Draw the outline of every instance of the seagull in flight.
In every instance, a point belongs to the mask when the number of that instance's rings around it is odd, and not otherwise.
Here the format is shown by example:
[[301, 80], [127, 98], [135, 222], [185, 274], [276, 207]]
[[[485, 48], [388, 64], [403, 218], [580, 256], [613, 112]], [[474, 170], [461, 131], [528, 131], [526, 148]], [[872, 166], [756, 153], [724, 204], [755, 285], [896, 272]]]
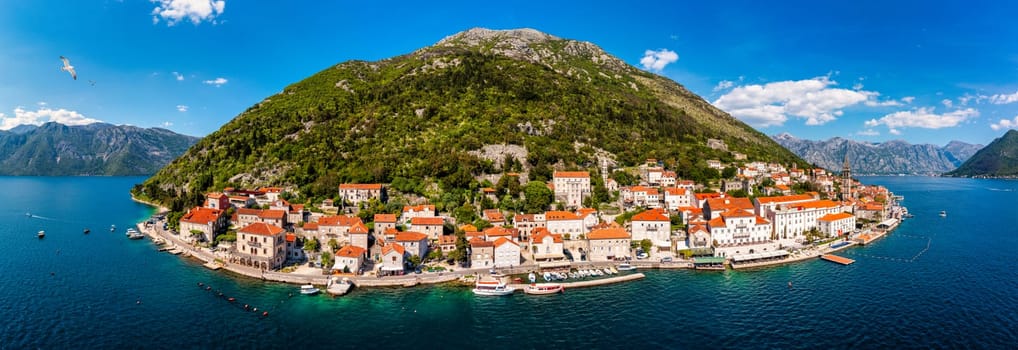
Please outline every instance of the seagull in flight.
[[70, 64], [69, 59], [63, 56], [60, 56], [60, 58], [63, 62], [63, 67], [61, 67], [61, 70], [69, 72], [74, 80], [76, 80], [76, 73], [73, 66]]

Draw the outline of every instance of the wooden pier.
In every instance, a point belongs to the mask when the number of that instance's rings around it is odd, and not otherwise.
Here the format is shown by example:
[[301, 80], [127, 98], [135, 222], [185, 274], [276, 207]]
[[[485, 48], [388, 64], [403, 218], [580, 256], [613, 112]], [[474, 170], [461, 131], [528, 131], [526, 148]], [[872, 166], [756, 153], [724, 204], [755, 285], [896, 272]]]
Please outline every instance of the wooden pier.
[[851, 264], [855, 262], [855, 260], [846, 258], [839, 256], [831, 254], [825, 254], [820, 256], [820, 258], [829, 261], [841, 264], [843, 265], [847, 265]]

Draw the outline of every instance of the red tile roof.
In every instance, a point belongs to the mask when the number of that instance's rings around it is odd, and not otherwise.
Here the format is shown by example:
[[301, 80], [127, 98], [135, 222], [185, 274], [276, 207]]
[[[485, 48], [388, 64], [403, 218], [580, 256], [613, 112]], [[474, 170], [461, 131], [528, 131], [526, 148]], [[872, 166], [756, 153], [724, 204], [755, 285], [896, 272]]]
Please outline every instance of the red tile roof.
[[553, 173], [553, 178], [590, 178], [589, 172], [585, 171], [557, 171]]
[[273, 236], [285, 232], [283, 228], [273, 225], [259, 222], [258, 223], [254, 223], [244, 227], [239, 232], [248, 234], [252, 234], [266, 236]]
[[400, 256], [405, 254], [405, 248], [401, 245], [398, 243], [389, 243], [382, 247], [381, 251], [383, 256], [388, 254], [393, 251], [397, 252]]
[[501, 237], [494, 241], [494, 247], [499, 247], [505, 244], [510, 244], [514, 245], [518, 247], [520, 245], [518, 244], [512, 240], [504, 237]]
[[625, 229], [617, 228], [608, 228], [606, 229], [599, 229], [591, 231], [587, 236], [588, 240], [615, 239], [627, 239], [631, 237], [629, 233]]
[[357, 223], [361, 223], [361, 219], [358, 217], [354, 217], [343, 215], [337, 215], [333, 216], [328, 216], [322, 217], [318, 219], [318, 226], [342, 226], [351, 227], [357, 224]]
[[408, 206], [404, 206], [403, 208], [403, 212], [410, 212], [408, 211], [420, 212], [424, 211], [435, 212], [435, 206], [433, 205], [421, 204], [423, 205]]
[[543, 242], [544, 238], [548, 237], [552, 238], [554, 243], [562, 243], [563, 241], [562, 236], [557, 234], [552, 234], [546, 229], [539, 231], [536, 229], [534, 229], [535, 234], [532, 239], [534, 243], [539, 243]]
[[285, 236], [286, 241], [289, 242], [295, 242], [296, 240], [296, 235], [291, 233], [287, 233]]
[[570, 212], [562, 211], [549, 211], [545, 213], [546, 221], [571, 220], [577, 220], [582, 219], [578, 216]]
[[361, 222], [356, 222], [355, 225], [351, 227], [348, 231], [349, 234], [367, 234], [369, 233], [367, 227]]
[[455, 244], [458, 238], [454, 235], [441, 235], [438, 240], [440, 245], [444, 245]]
[[311, 231], [320, 229], [317, 223], [309, 222], [307, 223], [306, 223], [302, 226], [303, 230], [307, 231], [311, 230]]
[[351, 245], [346, 245], [335, 252], [335, 256], [353, 258], [357, 258], [361, 257], [365, 254], [366, 250], [364, 248]]
[[812, 196], [807, 194], [800, 194], [796, 195], [781, 196], [767, 197], [756, 197], [757, 202], [761, 204], [780, 203], [802, 201], [807, 201], [816, 199]]
[[283, 210], [274, 210], [268, 209], [270, 210], [263, 210], [259, 213], [259, 217], [265, 219], [282, 219], [286, 216], [287, 212]]
[[397, 218], [395, 214], [375, 214], [373, 219], [376, 223], [380, 222], [385, 223], [393, 223], [397, 222]]
[[490, 221], [498, 222], [505, 221], [503, 214], [497, 209], [487, 209], [482, 211], [482, 216], [486, 218]]
[[829, 214], [825, 215], [817, 220], [821, 221], [829, 222], [847, 219], [853, 217], [853, 215], [845, 212], [841, 212], [843, 213]]
[[342, 184], [338, 186], [340, 190], [380, 190], [382, 186], [381, 184]]
[[418, 232], [414, 232], [411, 231], [407, 232], [401, 232], [396, 234], [395, 239], [398, 242], [416, 242], [427, 239], [428, 235]]
[[411, 225], [444, 225], [444, 218], [440, 217], [415, 217], [411, 219]]
[[671, 187], [665, 188], [664, 189], [667, 195], [680, 196], [684, 196], [688, 193], [687, 192], [686, 188]]
[[211, 222], [217, 221], [219, 219], [223, 212], [222, 210], [202, 207], [195, 207], [186, 213], [180, 220], [181, 222], [185, 222], [205, 225]]
[[480, 239], [475, 239], [470, 240], [470, 246], [473, 248], [479, 248], [494, 247], [494, 243]]
[[633, 216], [630, 221], [671, 221], [664, 213], [664, 209], [649, 209], [651, 210], [646, 210]]

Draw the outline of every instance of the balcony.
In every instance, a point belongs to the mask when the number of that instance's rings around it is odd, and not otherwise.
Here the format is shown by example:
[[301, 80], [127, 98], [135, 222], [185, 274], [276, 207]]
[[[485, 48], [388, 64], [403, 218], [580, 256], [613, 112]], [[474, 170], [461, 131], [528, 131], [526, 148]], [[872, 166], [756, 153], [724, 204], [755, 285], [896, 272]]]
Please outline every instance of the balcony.
[[258, 248], [259, 248], [263, 245], [259, 242], [253, 241], [246, 241], [246, 244], [251, 247]]

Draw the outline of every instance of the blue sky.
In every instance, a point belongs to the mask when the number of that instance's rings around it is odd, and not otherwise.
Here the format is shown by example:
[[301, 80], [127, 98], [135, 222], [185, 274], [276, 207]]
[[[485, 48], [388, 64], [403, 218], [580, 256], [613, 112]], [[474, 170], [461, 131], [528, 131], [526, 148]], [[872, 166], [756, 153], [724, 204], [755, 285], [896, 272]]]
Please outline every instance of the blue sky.
[[[71, 0], [0, 1], [0, 129], [52, 120], [73, 124], [96, 120], [147, 127], [160, 126], [185, 134], [201, 136], [212, 132], [251, 105], [301, 79], [334, 64], [351, 59], [375, 60], [407, 53], [474, 26], [501, 29], [530, 27], [561, 37], [589, 41], [633, 65], [672, 78], [709, 101], [768, 134], [787, 132], [802, 138], [823, 139], [837, 136], [870, 141], [901, 139], [915, 143], [944, 144], [951, 140], [985, 144], [1012, 128], [1018, 128], [1018, 28], [1013, 21], [1018, 5], [1011, 2], [854, 1], [841, 4], [811, 1], [770, 4], [758, 1], [649, 3], [598, 2], [558, 3], [504, 1], [491, 6], [473, 2], [450, 3], [321, 1], [157, 0]], [[67, 56], [79, 74], [76, 81], [61, 70], [60, 55]]]

